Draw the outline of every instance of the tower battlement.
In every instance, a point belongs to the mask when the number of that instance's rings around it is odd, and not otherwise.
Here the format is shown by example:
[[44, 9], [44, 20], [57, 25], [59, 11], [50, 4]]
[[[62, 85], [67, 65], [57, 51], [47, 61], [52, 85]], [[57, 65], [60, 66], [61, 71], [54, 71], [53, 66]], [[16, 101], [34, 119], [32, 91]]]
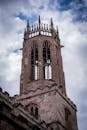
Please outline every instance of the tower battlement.
[[49, 25], [47, 24], [45, 24], [41, 23], [40, 16], [39, 17], [38, 23], [34, 24], [35, 25], [30, 26], [29, 21], [27, 21], [27, 26], [25, 30], [24, 36], [26, 36], [23, 38], [27, 39], [25, 38], [30, 38], [34, 37], [38, 35], [50, 36], [51, 37], [52, 36], [57, 39], [59, 38], [58, 35], [58, 27], [55, 29], [54, 27], [52, 17]]

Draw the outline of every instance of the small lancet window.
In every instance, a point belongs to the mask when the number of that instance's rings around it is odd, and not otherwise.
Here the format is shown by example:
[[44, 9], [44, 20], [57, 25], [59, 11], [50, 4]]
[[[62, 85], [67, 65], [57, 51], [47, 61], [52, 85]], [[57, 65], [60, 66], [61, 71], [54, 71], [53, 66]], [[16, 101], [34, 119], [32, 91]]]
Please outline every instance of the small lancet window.
[[35, 114], [34, 113], [33, 107], [31, 107], [31, 115]]
[[33, 76], [32, 76], [34, 80], [38, 80], [39, 78], [39, 73], [38, 60], [38, 49], [36, 45], [37, 44], [33, 44], [33, 46], [31, 50], [31, 60], [32, 68], [32, 72]]
[[38, 108], [36, 106], [35, 111], [35, 117], [38, 118]]
[[44, 72], [44, 78], [47, 79], [52, 79], [52, 69], [51, 64], [50, 51], [50, 46], [49, 46], [47, 41], [45, 41], [43, 45], [43, 57], [44, 67], [43, 72], [44, 70], [43, 74]]
[[69, 120], [70, 112], [68, 108], [65, 108], [65, 120], [68, 121]]

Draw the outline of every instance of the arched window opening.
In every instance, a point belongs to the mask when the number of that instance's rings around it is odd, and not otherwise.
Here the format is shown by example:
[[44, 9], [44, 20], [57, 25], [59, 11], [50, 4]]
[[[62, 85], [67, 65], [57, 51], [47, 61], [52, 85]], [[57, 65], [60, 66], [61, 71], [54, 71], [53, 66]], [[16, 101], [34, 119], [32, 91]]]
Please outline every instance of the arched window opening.
[[38, 108], [36, 106], [35, 111], [35, 116], [38, 120]]
[[34, 80], [38, 80], [39, 78], [39, 73], [38, 60], [38, 49], [36, 45], [37, 44], [33, 44], [33, 46], [31, 50], [31, 57], [32, 71], [32, 75], [34, 76], [32, 76]]
[[26, 110], [33, 116], [37, 119], [39, 119], [39, 112], [38, 105], [35, 103], [29, 103], [29, 104], [25, 106], [25, 110]]
[[46, 63], [48, 62], [46, 61], [51, 61], [50, 56], [50, 47], [48, 46], [48, 42], [46, 41], [43, 46], [43, 62]]
[[47, 41], [45, 41], [43, 45], [43, 60], [44, 64], [43, 73], [45, 79], [52, 79], [52, 72], [51, 61], [50, 50], [50, 46], [49, 46]]
[[35, 114], [34, 113], [34, 110], [32, 106], [31, 108], [31, 115]]

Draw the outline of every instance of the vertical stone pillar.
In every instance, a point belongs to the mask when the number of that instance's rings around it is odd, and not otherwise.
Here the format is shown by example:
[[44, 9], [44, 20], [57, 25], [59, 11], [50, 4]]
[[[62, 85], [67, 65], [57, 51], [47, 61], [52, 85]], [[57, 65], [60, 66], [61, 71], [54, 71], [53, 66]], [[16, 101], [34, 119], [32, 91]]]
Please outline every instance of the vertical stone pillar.
[[41, 38], [39, 36], [38, 45], [38, 54], [39, 64], [38, 62], [39, 66], [39, 79], [42, 80], [43, 80], [43, 40], [39, 39]]

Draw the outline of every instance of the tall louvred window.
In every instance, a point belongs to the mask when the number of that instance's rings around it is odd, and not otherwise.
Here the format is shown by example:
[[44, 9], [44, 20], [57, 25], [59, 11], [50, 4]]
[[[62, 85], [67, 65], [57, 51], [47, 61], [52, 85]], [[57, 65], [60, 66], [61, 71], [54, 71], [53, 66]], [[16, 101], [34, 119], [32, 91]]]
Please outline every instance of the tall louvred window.
[[32, 77], [34, 80], [38, 80], [39, 78], [39, 73], [38, 60], [38, 48], [36, 44], [33, 44], [31, 51], [31, 57], [32, 71]]
[[44, 69], [43, 68], [44, 74], [44, 78], [47, 79], [52, 79], [52, 70], [51, 63], [50, 50], [50, 46], [49, 46], [47, 41], [45, 41], [43, 45], [43, 57]]

